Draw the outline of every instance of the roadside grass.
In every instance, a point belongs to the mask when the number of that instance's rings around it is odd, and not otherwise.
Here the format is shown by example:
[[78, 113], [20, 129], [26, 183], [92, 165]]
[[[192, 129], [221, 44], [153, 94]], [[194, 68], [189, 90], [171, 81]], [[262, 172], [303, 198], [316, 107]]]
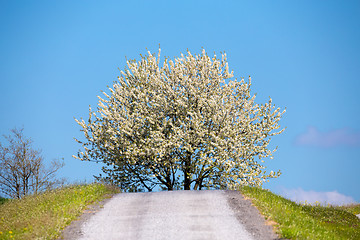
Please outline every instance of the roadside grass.
[[0, 205], [0, 239], [55, 239], [60, 237], [62, 230], [80, 215], [85, 210], [88, 205], [95, 203], [111, 196], [111, 195], [119, 192], [119, 190], [105, 185], [95, 183], [87, 185], [73, 185], [45, 192], [41, 194], [28, 196], [22, 199], [18, 200], [9, 199]]
[[355, 215], [360, 214], [360, 204], [352, 204], [348, 205], [339, 207], [341, 209], [349, 212]]
[[273, 193], [267, 190], [253, 187], [241, 187], [240, 191], [242, 192], [244, 196], [250, 198], [252, 202], [264, 216], [273, 226], [281, 238], [294, 239], [319, 239], [323, 240], [328, 239], [360, 239], [360, 219], [353, 214], [359, 211], [360, 205], [344, 206], [340, 207], [332, 206], [308, 205], [298, 204]]

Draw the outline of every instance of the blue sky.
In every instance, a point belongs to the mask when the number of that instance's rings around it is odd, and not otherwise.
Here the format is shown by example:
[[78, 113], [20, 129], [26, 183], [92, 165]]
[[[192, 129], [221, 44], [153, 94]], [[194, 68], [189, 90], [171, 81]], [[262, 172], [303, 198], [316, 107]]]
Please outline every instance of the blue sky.
[[163, 56], [176, 57], [188, 49], [194, 53], [200, 53], [203, 47], [210, 54], [225, 51], [228, 56], [229, 65], [237, 78], [251, 76], [253, 81], [252, 92], [257, 94], [257, 102], [264, 102], [270, 95], [276, 105], [288, 109], [281, 122], [287, 131], [273, 139], [272, 145], [279, 147], [272, 160], [267, 161], [268, 168], [274, 170], [281, 169], [283, 176], [270, 182], [265, 187], [294, 199], [301, 200], [314, 197], [326, 201], [343, 199], [360, 202], [359, 178], [360, 160], [359, 154], [360, 146], [360, 94], [360, 1], [170, 1], [106, 1], [2, 1], [0, 3], [0, 134], [8, 134], [11, 128], [24, 127], [25, 135], [32, 138], [36, 147], [41, 149], [48, 163], [54, 158], [64, 158], [66, 165], [58, 174], [62, 177], [66, 177], [71, 181], [92, 181], [92, 175], [100, 173], [100, 165], [76, 160], [71, 157], [81, 147], [72, 138], [82, 138], [80, 128], [73, 119], [88, 116], [88, 106], [97, 106], [97, 96], [113, 82], [125, 66], [125, 59], [139, 59], [139, 54], [146, 54], [147, 49], [155, 53], [160, 43]]

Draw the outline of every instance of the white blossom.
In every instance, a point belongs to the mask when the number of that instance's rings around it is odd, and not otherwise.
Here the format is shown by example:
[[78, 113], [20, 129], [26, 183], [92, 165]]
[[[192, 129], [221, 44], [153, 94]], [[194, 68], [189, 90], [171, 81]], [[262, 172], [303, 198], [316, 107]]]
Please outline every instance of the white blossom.
[[169, 190], [181, 188], [187, 189], [216, 188], [234, 188], [240, 185], [261, 185], [266, 179], [280, 176], [280, 172], [267, 174], [258, 159], [271, 158], [275, 150], [268, 149], [271, 137], [281, 133], [279, 121], [284, 112], [274, 106], [271, 97], [266, 104], [256, 104], [254, 95], [250, 94], [251, 79], [238, 81], [229, 70], [226, 55], [222, 53], [222, 58], [218, 60], [215, 54], [211, 59], [204, 50], [198, 55], [193, 55], [188, 51], [186, 56], [182, 54], [180, 58], [170, 59], [166, 58], [160, 67], [160, 53], [143, 56], [140, 61], [127, 60], [127, 67], [109, 90], [111, 94], [104, 93], [105, 98], [99, 97], [99, 103], [96, 112], [89, 108], [89, 118], [87, 122], [83, 120], [75, 120], [81, 126], [87, 142], [76, 141], [82, 144], [85, 152], [78, 152], [77, 159], [102, 162], [108, 165], [102, 169], [107, 175], [106, 180], [119, 185], [129, 191], [137, 191], [143, 189], [152, 190], [156, 185]]

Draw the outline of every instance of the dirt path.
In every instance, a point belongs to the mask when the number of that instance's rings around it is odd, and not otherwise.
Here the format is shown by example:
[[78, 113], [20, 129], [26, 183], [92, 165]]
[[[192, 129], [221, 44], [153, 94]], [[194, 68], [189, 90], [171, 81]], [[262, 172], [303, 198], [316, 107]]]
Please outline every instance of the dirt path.
[[111, 199], [106, 201], [103, 208], [98, 205], [91, 208], [83, 215], [79, 221], [76, 221], [64, 231], [64, 239], [205, 239], [209, 240], [214, 239], [276, 239], [270, 226], [266, 226], [264, 220], [255, 208], [251, 205], [250, 201], [244, 199], [240, 193], [235, 191], [228, 191], [210, 190], [208, 191], [181, 191], [146, 193], [123, 193], [116, 195]]

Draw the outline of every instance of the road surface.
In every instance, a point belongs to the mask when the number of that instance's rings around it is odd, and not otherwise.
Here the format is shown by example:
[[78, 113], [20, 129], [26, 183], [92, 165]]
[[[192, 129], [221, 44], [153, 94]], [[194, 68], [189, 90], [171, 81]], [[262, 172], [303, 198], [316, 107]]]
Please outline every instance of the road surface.
[[116, 195], [108, 201], [103, 207], [79, 222], [64, 234], [64, 239], [78, 239], [82, 240], [103, 239], [140, 239], [202, 239], [207, 240], [218, 239], [235, 240], [248, 239], [276, 239], [276, 237], [272, 232], [270, 226], [266, 226], [264, 220], [248, 200], [244, 200], [239, 192], [233, 191], [207, 190], [205, 191], [179, 191], [144, 193], [121, 193]]

